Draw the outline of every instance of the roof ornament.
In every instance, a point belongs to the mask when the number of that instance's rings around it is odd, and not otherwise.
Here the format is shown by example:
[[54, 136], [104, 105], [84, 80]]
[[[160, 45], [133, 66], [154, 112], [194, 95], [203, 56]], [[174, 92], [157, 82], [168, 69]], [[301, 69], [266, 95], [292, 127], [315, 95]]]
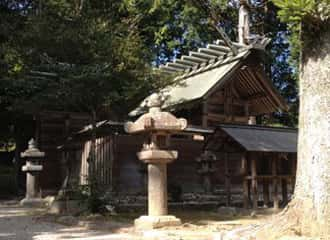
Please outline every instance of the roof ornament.
[[28, 143], [28, 149], [36, 149], [37, 147], [36, 148], [36, 143], [34, 139], [35, 138], [31, 138]]
[[249, 44], [250, 36], [250, 27], [249, 29], [250, 21], [249, 10], [250, 6], [248, 2], [248, 0], [240, 0], [239, 14], [238, 29], [238, 33], [239, 43], [248, 45]]
[[184, 130], [187, 126], [187, 120], [182, 118], [177, 119], [175, 116], [168, 112], [161, 111], [161, 107], [165, 99], [163, 93], [153, 93], [145, 102], [145, 106], [150, 110], [144, 114], [134, 122], [127, 122], [124, 127], [126, 132], [131, 133], [136, 133], [152, 131], [169, 132], [173, 133], [178, 132]]
[[160, 111], [161, 107], [163, 104], [165, 99], [163, 94], [161, 93], [153, 93], [146, 101], [146, 107], [150, 108], [149, 109], [149, 111]]

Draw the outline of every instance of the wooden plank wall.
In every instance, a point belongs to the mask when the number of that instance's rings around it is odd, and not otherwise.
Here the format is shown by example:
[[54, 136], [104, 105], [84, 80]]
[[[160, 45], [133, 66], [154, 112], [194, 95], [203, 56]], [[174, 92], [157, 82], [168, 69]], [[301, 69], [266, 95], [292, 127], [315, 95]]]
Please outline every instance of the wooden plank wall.
[[[114, 157], [114, 151], [113, 136], [105, 136], [107, 137], [97, 138], [96, 141], [96, 175], [98, 184], [111, 187], [112, 183], [112, 171], [111, 171], [113, 163]], [[75, 168], [79, 170], [79, 181], [78, 179], [79, 184], [84, 185], [88, 183], [88, 165], [89, 167], [88, 159], [90, 154], [91, 146], [91, 141], [87, 141], [82, 144], [82, 148], [75, 152], [76, 160]]]
[[42, 188], [47, 191], [55, 191], [59, 189], [65, 176], [65, 165], [63, 162], [63, 156], [61, 150], [58, 149], [58, 146], [62, 145], [68, 135], [81, 129], [89, 123], [89, 116], [83, 113], [61, 112], [48, 111], [46, 112], [42, 112], [36, 116], [36, 130], [35, 137], [41, 150], [45, 152], [45, 158], [43, 164], [44, 169], [41, 174], [41, 180]]
[[[114, 135], [97, 139], [97, 176], [100, 184], [108, 189], [112, 189], [120, 195], [125, 196], [130, 196], [146, 195], [147, 191], [147, 176], [146, 165], [137, 159], [136, 153], [141, 150], [143, 142], [143, 136], [135, 135]], [[231, 143], [231, 147], [225, 146], [229, 152], [223, 152], [222, 148], [215, 152], [218, 159], [215, 166], [218, 170], [212, 175], [213, 195], [221, 198], [226, 204], [230, 205], [243, 202], [243, 189], [244, 178], [248, 179], [248, 186], [252, 184], [250, 177], [253, 173], [251, 169], [251, 160], [249, 157], [245, 167], [246, 173], [243, 172], [242, 158], [245, 154], [238, 147], [235, 151], [235, 145]], [[185, 136], [171, 138], [170, 148], [179, 152], [179, 158], [168, 165], [168, 183], [169, 187], [173, 186], [180, 187], [184, 193], [194, 193], [205, 194], [204, 191], [202, 177], [198, 174], [196, 158], [202, 153], [205, 141], [194, 141], [191, 137]], [[91, 142], [87, 141], [82, 144], [80, 150], [76, 152], [77, 161], [81, 164], [74, 167], [78, 172], [80, 184], [87, 184], [86, 178], [88, 175], [88, 166], [87, 159], [89, 154]], [[269, 165], [271, 159], [260, 157], [256, 163], [256, 170], [259, 178], [266, 174], [270, 174], [269, 167], [263, 165]], [[283, 168], [277, 173], [282, 175], [287, 173], [291, 168], [291, 162], [296, 160], [293, 156], [289, 161], [283, 160]], [[262, 181], [256, 185], [255, 190], [258, 194], [258, 200], [265, 200], [264, 188]], [[282, 198], [281, 192], [292, 192], [293, 185], [290, 181], [287, 188], [280, 185], [278, 191], [279, 199]], [[222, 145], [220, 141], [216, 146]]]

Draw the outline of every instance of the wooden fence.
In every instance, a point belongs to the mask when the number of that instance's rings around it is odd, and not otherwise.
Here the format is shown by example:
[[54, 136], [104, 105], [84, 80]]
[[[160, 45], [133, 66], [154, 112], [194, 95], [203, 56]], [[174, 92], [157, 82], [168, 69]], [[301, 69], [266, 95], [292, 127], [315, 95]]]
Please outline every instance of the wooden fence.
[[[102, 185], [111, 186], [113, 181], [112, 182], [113, 177], [112, 174], [114, 155], [114, 144], [113, 137], [107, 136], [108, 137], [96, 138], [96, 164], [95, 162], [96, 169], [96, 175], [98, 184]], [[89, 166], [88, 159], [90, 154], [91, 148], [91, 141], [87, 141], [82, 144], [82, 148], [75, 153], [76, 157], [76, 162], [80, 165], [79, 180], [79, 185], [86, 185], [88, 182], [88, 172]]]

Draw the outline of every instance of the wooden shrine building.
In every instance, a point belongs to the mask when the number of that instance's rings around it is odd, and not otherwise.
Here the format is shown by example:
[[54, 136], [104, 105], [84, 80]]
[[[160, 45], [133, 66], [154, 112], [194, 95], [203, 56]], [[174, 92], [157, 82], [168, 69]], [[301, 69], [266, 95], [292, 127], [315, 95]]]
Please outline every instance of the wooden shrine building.
[[[215, 126], [220, 123], [247, 123], [257, 116], [278, 111], [284, 111], [288, 109], [286, 104], [264, 72], [264, 68], [262, 59], [263, 49], [269, 40], [259, 39], [253, 44], [247, 46], [236, 44], [238, 52], [237, 55], [233, 55], [228, 47], [224, 46], [223, 41], [218, 41], [214, 44], [208, 44], [206, 48], [201, 48], [194, 52], [190, 52], [190, 56], [182, 56], [180, 60], [175, 60], [174, 63], [169, 63], [163, 69], [170, 74], [181, 74], [175, 79], [175, 84], [161, 90], [161, 92], [165, 97], [163, 108], [175, 112], [178, 116], [187, 118], [190, 124], [205, 127]], [[130, 116], [136, 116], [142, 113], [144, 109], [145, 103], [148, 99], [147, 97], [139, 107], [130, 113]]]
[[[173, 83], [159, 91], [164, 97], [162, 109], [173, 112], [177, 117], [183, 117], [187, 119], [189, 126], [184, 132], [171, 137], [170, 148], [178, 150], [179, 154], [178, 160], [168, 166], [168, 176], [170, 197], [174, 201], [214, 202], [218, 204], [251, 206], [256, 208], [260, 202], [269, 207], [272, 201], [274, 207], [278, 207], [280, 198], [285, 204], [293, 190], [295, 174], [297, 143], [297, 129], [268, 127], [256, 125], [256, 118], [265, 114], [287, 110], [288, 106], [265, 73], [264, 55], [269, 39], [261, 37], [251, 38], [248, 33], [248, 22], [239, 23], [239, 43], [232, 42], [224, 38], [174, 60], [161, 67], [162, 71], [174, 79]], [[96, 161], [99, 183], [114, 192], [118, 199], [131, 197], [136, 200], [146, 195], [146, 168], [137, 160], [136, 152], [140, 150], [144, 137], [127, 135], [123, 128], [124, 122], [115, 122], [107, 120], [97, 123]], [[71, 135], [70, 140], [65, 142], [58, 150], [62, 152], [62, 161], [56, 161], [65, 164], [61, 169], [71, 169], [70, 181], [85, 185], [88, 177], [88, 159], [91, 143], [90, 125]], [[136, 118], [146, 110], [147, 97], [128, 115], [132, 118]], [[174, 193], [180, 192], [180, 200]], [[246, 11], [242, 5], [240, 11]], [[65, 171], [61, 175], [64, 180]]]
[[[269, 207], [272, 201], [274, 207], [278, 207], [280, 198], [284, 204], [293, 191], [296, 156], [297, 129], [267, 127], [256, 125], [256, 117], [278, 111], [286, 111], [288, 106], [265, 74], [263, 60], [263, 54], [269, 39], [255, 38], [249, 45], [233, 43], [237, 51], [235, 54], [223, 41], [217, 41], [161, 67], [166, 74], [171, 74], [175, 79], [175, 83], [160, 90], [164, 97], [163, 109], [173, 112], [178, 117], [186, 118], [190, 127], [180, 134], [172, 137], [170, 147], [179, 151], [179, 159], [168, 167], [169, 184], [182, 192], [181, 201], [192, 201], [189, 197], [198, 195], [198, 201], [215, 202], [228, 205], [236, 204], [257, 207], [258, 201]], [[109, 120], [98, 123], [97, 138], [97, 163], [100, 183], [123, 198], [146, 195], [146, 167], [137, 160], [136, 153], [142, 147], [143, 137], [126, 135], [123, 129], [124, 122], [113, 122]], [[85, 185], [88, 173], [88, 159], [90, 148], [90, 125], [73, 136], [72, 141], [61, 148], [65, 153], [66, 159], [71, 159], [69, 163], [74, 172], [75, 181]], [[130, 113], [130, 117], [137, 117], [145, 111], [147, 97], [139, 106]]]

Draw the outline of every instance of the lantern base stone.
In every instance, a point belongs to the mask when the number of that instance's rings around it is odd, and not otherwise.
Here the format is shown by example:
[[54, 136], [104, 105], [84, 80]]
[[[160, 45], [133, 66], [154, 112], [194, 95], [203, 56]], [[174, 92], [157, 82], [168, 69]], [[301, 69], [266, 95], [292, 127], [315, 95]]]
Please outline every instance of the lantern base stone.
[[47, 206], [47, 201], [43, 200], [45, 199], [39, 198], [25, 198], [20, 201], [20, 205], [25, 207], [42, 208]]
[[181, 221], [180, 219], [175, 217], [176, 216], [169, 215], [165, 215], [167, 216], [142, 216], [135, 220], [134, 224], [136, 229], [139, 230], [149, 230], [164, 227], [173, 226], [177, 226], [181, 225]]

